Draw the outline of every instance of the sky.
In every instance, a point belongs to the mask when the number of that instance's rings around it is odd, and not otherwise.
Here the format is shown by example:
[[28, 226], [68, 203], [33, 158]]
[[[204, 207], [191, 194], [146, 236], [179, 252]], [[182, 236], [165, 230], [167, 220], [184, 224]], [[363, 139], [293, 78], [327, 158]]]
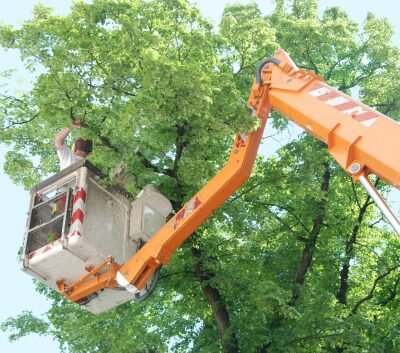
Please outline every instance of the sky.
[[[3, 231], [1, 235], [2, 241], [2, 265], [3, 269], [2, 290], [0, 294], [0, 323], [11, 316], [16, 316], [24, 310], [30, 310], [39, 315], [45, 313], [50, 305], [45, 298], [35, 291], [31, 278], [20, 270], [17, 260], [17, 252], [22, 243], [29, 198], [29, 192], [13, 184], [3, 171], [5, 148], [0, 145], [0, 194], [2, 202], [0, 204], [0, 221]], [[400, 46], [400, 2], [396, 0], [319, 0], [320, 11], [330, 6], [339, 6], [348, 13], [350, 17], [361, 24], [369, 11], [380, 17], [387, 17], [394, 27], [395, 31], [394, 43]], [[72, 1], [68, 0], [0, 0], [1, 9], [0, 14], [0, 22], [17, 26], [31, 17], [32, 8], [40, 2], [54, 8], [56, 14], [67, 14]], [[7, 353], [20, 353], [24, 352], [35, 353], [59, 353], [58, 344], [47, 337], [41, 337], [34, 335], [22, 339], [14, 343], [8, 342], [6, 334], [0, 332], [0, 351]], [[206, 17], [217, 23], [226, 4], [231, 3], [248, 3], [248, 1], [211, 0], [198, 0], [194, 1]], [[20, 66], [17, 53], [0, 51], [0, 71], [13, 67], [18, 69], [22, 77], [27, 73]], [[272, 0], [258, 0], [257, 2], [265, 15], [273, 9]], [[275, 141], [270, 141], [273, 145], [270, 150], [276, 149], [280, 144]], [[266, 53], [267, 57], [272, 53]]]

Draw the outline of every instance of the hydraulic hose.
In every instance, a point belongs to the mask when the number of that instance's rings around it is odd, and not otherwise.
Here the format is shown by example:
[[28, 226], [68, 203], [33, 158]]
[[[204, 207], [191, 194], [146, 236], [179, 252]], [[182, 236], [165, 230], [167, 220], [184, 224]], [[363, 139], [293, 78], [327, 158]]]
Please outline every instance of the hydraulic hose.
[[259, 64], [256, 70], [256, 81], [258, 85], [262, 84], [261, 73], [261, 72], [263, 68], [267, 63], [271, 63], [271, 62], [277, 65], [281, 64], [280, 63], [280, 60], [274, 57], [269, 57], [262, 59], [262, 60]]

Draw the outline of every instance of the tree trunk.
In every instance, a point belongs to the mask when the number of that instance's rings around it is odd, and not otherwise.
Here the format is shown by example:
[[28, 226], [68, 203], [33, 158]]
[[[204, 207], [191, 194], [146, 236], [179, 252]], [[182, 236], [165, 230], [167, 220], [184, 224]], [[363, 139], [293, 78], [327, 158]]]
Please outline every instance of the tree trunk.
[[348, 283], [350, 271], [350, 262], [353, 256], [354, 245], [357, 239], [358, 232], [364, 216], [366, 212], [369, 205], [371, 205], [370, 201], [370, 197], [368, 196], [359, 211], [357, 222], [353, 228], [352, 233], [350, 237], [346, 242], [345, 256], [340, 274], [340, 286], [337, 295], [338, 302], [344, 305], [347, 305], [347, 299]]
[[235, 353], [239, 352], [238, 345], [238, 341], [235, 332], [227, 332], [230, 326], [230, 320], [228, 311], [221, 294], [218, 289], [212, 286], [208, 283], [215, 275], [214, 273], [203, 268], [201, 259], [202, 253], [200, 249], [192, 247], [192, 252], [195, 262], [195, 270], [196, 276], [200, 281], [202, 289], [207, 298], [217, 324], [219, 335], [221, 339], [224, 353]]
[[[298, 267], [295, 277], [295, 288], [293, 289], [292, 296], [288, 304], [294, 306], [300, 294], [301, 287], [304, 283], [306, 274], [311, 265], [312, 261], [313, 255], [318, 237], [323, 225], [323, 219], [325, 211], [326, 205], [326, 200], [323, 200], [317, 204], [316, 211], [316, 218], [314, 219], [313, 226], [308, 239], [303, 250], [303, 253], [300, 261]], [[326, 162], [324, 164], [325, 169], [321, 186], [321, 191], [326, 192], [329, 190], [330, 173], [329, 164], [330, 163]]]

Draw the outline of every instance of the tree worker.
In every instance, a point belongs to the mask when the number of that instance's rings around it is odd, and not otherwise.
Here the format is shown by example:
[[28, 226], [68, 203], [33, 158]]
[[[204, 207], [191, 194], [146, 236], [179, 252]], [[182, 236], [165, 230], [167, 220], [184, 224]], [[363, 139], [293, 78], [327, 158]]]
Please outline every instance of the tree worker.
[[[76, 139], [73, 143], [71, 150], [65, 145], [65, 138], [69, 135], [71, 131], [71, 127], [66, 127], [61, 130], [55, 137], [55, 145], [60, 162], [60, 171], [66, 168], [72, 164], [80, 160], [85, 158], [92, 152], [93, 144], [92, 140], [86, 140], [80, 137]], [[80, 128], [81, 124], [80, 120], [73, 120], [72, 127]]]
[[[80, 120], [74, 120], [71, 126], [64, 128], [55, 135], [55, 145], [60, 163], [60, 171], [79, 161], [87, 157], [92, 151], [93, 145], [92, 140], [80, 138], [75, 139], [70, 150], [65, 144], [65, 140], [70, 133], [72, 128], [80, 128], [81, 124]], [[59, 195], [53, 205], [53, 209], [52, 213], [53, 217], [63, 213], [65, 211], [66, 203], [66, 197], [64, 188], [62, 186], [57, 192]], [[48, 236], [50, 242], [60, 238], [62, 230], [62, 223], [54, 224]]]

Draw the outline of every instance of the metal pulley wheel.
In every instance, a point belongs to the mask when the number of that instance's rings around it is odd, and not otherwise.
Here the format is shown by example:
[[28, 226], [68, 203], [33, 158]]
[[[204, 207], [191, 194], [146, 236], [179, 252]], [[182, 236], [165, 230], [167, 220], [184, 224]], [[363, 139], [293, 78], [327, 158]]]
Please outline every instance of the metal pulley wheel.
[[144, 288], [138, 293], [136, 293], [134, 298], [132, 299], [137, 302], [141, 302], [145, 300], [149, 297], [156, 287], [160, 276], [161, 267], [160, 265], [157, 269], [149, 279], [146, 284]]

